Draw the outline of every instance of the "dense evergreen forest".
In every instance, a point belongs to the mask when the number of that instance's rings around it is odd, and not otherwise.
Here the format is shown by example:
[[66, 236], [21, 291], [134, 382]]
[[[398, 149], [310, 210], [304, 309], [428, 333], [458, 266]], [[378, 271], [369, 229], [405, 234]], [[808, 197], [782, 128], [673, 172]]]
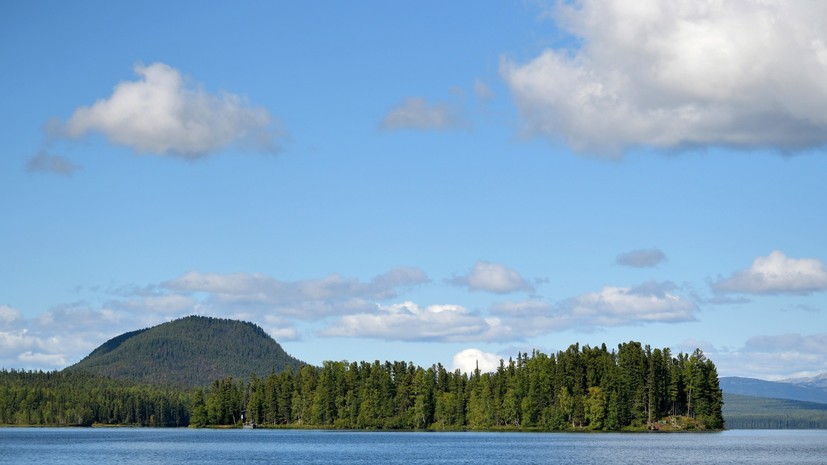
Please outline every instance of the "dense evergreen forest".
[[727, 428], [735, 429], [827, 429], [827, 404], [792, 400], [749, 396], [727, 393], [723, 395], [726, 403], [724, 410]]
[[448, 371], [439, 364], [426, 369], [406, 362], [325, 362], [322, 367], [309, 366], [242, 379], [225, 377], [204, 388], [173, 390], [75, 373], [0, 372], [0, 423], [55, 425], [121, 424], [175, 426], [213, 426], [252, 423], [262, 426], [355, 428], [362, 429], [490, 429], [595, 430], [695, 428], [716, 429], [723, 428], [722, 397], [715, 365], [698, 350], [691, 354], [672, 355], [669, 349], [655, 349], [633, 342], [619, 345], [616, 351], [605, 348], [574, 345], [552, 356], [537, 352], [518, 355], [516, 360], [502, 361], [495, 373]]
[[31, 372], [2, 370], [0, 374], [0, 424], [11, 425], [66, 426], [88, 426], [95, 423], [119, 425], [152, 426], [187, 426], [190, 422], [190, 392], [119, 380], [78, 372]]

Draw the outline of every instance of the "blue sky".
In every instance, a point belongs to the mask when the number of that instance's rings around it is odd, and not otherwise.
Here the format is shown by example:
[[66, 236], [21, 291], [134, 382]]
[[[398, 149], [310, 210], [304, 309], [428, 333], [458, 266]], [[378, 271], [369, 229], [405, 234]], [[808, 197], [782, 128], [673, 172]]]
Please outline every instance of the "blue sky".
[[4, 150], [0, 162], [0, 367], [56, 370], [74, 363], [111, 336], [192, 314], [243, 319], [261, 325], [292, 354], [312, 364], [328, 360], [403, 360], [466, 369], [477, 361], [484, 367], [533, 348], [552, 353], [574, 343], [612, 346], [632, 339], [682, 352], [702, 348], [723, 374], [775, 379], [827, 372], [827, 156], [827, 7], [808, 2], [587, 1], [577, 2], [355, 2], [4, 2], [0, 7], [0, 83], [6, 91], [0, 122]]

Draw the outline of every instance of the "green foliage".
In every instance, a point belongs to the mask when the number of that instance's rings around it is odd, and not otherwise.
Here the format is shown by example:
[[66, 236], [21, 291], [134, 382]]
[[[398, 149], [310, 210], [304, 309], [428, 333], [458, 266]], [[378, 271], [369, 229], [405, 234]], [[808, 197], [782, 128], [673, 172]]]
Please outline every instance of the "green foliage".
[[106, 342], [77, 364], [65, 369], [69, 371], [79, 371], [120, 379], [128, 379], [147, 383], [172, 385], [184, 388], [199, 386], [206, 387], [215, 380], [226, 377], [243, 378], [253, 373], [264, 377], [272, 370], [280, 371], [299, 368], [303, 364], [286, 353], [277, 342], [256, 325], [241, 321], [194, 316], [190, 316], [150, 328], [123, 334]]

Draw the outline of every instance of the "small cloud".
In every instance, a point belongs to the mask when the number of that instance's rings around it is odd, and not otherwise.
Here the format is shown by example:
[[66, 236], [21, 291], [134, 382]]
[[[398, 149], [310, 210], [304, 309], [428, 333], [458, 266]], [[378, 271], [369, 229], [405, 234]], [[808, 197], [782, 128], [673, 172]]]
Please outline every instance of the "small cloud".
[[650, 249], [640, 249], [634, 250], [621, 254], [616, 257], [616, 263], [623, 266], [642, 268], [650, 268], [658, 265], [666, 260], [665, 254], [660, 250], [656, 248]]
[[7, 326], [19, 321], [22, 316], [21, 312], [15, 308], [7, 305], [0, 305], [0, 322], [3, 326]]
[[65, 123], [50, 123], [52, 135], [75, 140], [90, 133], [101, 133], [112, 143], [128, 147], [137, 153], [145, 153], [195, 159], [224, 149], [232, 144], [248, 149], [275, 152], [279, 149], [278, 141], [284, 134], [266, 108], [250, 106], [246, 98], [229, 92], [208, 93], [200, 84], [191, 85], [177, 69], [163, 63], [154, 63], [147, 66], [138, 64], [134, 68], [139, 80], [122, 82], [116, 85], [111, 96], [97, 101], [93, 105], [78, 108]]
[[430, 104], [422, 97], [413, 97], [405, 100], [391, 110], [381, 122], [381, 128], [388, 130], [410, 129], [419, 130], [438, 130], [458, 128], [465, 125], [458, 110], [451, 105], [444, 103]]
[[819, 260], [811, 258], [801, 259], [789, 258], [783, 253], [779, 251], [773, 251], [769, 256], [756, 258], [750, 268], [735, 272], [731, 277], [713, 282], [711, 285], [714, 291], [725, 293], [765, 294], [793, 294], [804, 295], [827, 290], [827, 267]]
[[478, 368], [482, 372], [495, 372], [503, 358], [498, 354], [487, 352], [474, 348], [470, 348], [461, 351], [454, 355], [452, 361], [452, 366], [453, 370], [459, 370], [464, 373], [471, 374]]
[[70, 176], [81, 167], [73, 163], [68, 159], [59, 155], [51, 155], [45, 151], [41, 150], [27, 161], [26, 166], [26, 171], [33, 173], [51, 173], [66, 176]]
[[531, 292], [535, 289], [533, 285], [521, 276], [518, 272], [503, 265], [484, 261], [478, 261], [467, 275], [453, 278], [447, 281], [450, 283], [457, 286], [467, 287], [470, 291], [482, 291], [502, 294], [520, 291], [524, 291]]

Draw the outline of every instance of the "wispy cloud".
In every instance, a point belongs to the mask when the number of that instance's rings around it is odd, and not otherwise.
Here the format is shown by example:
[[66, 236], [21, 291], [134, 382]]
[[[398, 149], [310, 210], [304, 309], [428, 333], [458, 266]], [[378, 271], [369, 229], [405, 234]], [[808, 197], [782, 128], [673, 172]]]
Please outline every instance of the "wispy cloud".
[[208, 295], [203, 301], [205, 305], [254, 311], [260, 314], [273, 314], [311, 320], [347, 313], [353, 313], [374, 308], [375, 302], [393, 298], [406, 289], [429, 281], [427, 275], [420, 268], [396, 268], [365, 282], [335, 274], [323, 278], [291, 282], [283, 281], [267, 275], [248, 273], [227, 274], [190, 272], [162, 284], [164, 288], [177, 292], [191, 294], [200, 293]]
[[501, 69], [530, 133], [562, 141], [581, 153], [618, 157], [629, 148], [644, 146], [669, 149], [697, 146], [725, 146], [749, 149], [769, 147], [785, 151], [805, 150], [827, 145], [827, 86], [824, 82], [827, 67], [827, 4], [807, 2], [770, 2], [755, 0], [717, 2], [637, 0], [632, 1], [586, 0], [575, 2], [557, 2], [550, 15], [561, 27], [577, 39], [578, 48], [548, 51], [522, 65], [504, 58]]
[[456, 106], [446, 103], [430, 103], [422, 97], [412, 97], [404, 100], [389, 111], [381, 122], [380, 127], [386, 130], [412, 129], [417, 130], [439, 130], [463, 127], [465, 123], [461, 116], [461, 112]]
[[619, 265], [640, 268], [650, 268], [658, 265], [666, 260], [666, 255], [660, 250], [656, 248], [650, 249], [640, 249], [634, 250], [618, 255], [615, 262]]
[[199, 84], [193, 84], [176, 69], [164, 63], [154, 63], [147, 66], [138, 64], [133, 68], [139, 79], [133, 81], [123, 81], [116, 85], [111, 95], [90, 105], [77, 108], [67, 121], [50, 123], [53, 137], [76, 139], [91, 133], [101, 133], [112, 143], [128, 147], [138, 153], [175, 156], [190, 159], [202, 157], [222, 150], [233, 144], [239, 147], [269, 152], [278, 152], [280, 141], [285, 134], [268, 110], [250, 104], [245, 97], [227, 92], [209, 93]]
[[80, 167], [67, 158], [59, 155], [54, 155], [50, 154], [43, 149], [27, 160], [26, 167], [27, 171], [33, 173], [48, 173], [66, 176], [70, 176], [76, 172]]
[[726, 293], [767, 294], [808, 294], [821, 291], [827, 291], [827, 267], [819, 260], [812, 258], [788, 258], [782, 251], [774, 251], [766, 257], [759, 257], [754, 260], [751, 267], [734, 273], [728, 278], [719, 280], [711, 284], [714, 291]]

